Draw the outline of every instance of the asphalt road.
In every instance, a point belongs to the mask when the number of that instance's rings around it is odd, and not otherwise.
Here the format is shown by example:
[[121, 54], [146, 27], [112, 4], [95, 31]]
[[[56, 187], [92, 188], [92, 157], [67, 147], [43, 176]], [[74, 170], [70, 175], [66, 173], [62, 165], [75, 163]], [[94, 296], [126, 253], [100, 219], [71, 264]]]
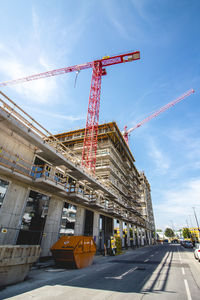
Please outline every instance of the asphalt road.
[[167, 245], [159, 245], [141, 248], [136, 250], [129, 250], [123, 255], [112, 257], [95, 257], [94, 264], [88, 268], [77, 270], [70, 270], [48, 267], [38, 270], [32, 270], [29, 274], [29, 276], [25, 282], [15, 285], [10, 286], [0, 291], [0, 299], [14, 299], [18, 300], [41, 299], [79, 300], [116, 299], [126, 299], [161, 300], [165, 299], [200, 300], [200, 264], [193, 258], [193, 249], [185, 249], [179, 245]]

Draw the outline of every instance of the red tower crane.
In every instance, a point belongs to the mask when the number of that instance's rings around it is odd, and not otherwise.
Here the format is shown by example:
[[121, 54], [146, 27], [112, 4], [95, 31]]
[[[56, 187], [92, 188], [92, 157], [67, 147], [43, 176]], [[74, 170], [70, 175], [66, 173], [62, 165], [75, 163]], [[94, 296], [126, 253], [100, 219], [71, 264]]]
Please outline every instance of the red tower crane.
[[182, 95], [176, 99], [171, 102], [170, 102], [162, 107], [158, 110], [149, 116], [147, 117], [142, 121], [138, 123], [138, 124], [131, 128], [127, 130], [127, 126], [124, 127], [123, 137], [128, 145], [129, 139], [129, 134], [136, 129], [141, 126], [145, 123], [156, 117], [163, 112], [173, 106], [187, 97], [193, 93], [195, 92], [193, 91], [195, 90], [191, 89], [190, 90], [186, 92]]
[[99, 117], [100, 98], [101, 88], [101, 76], [106, 75], [106, 71], [105, 67], [113, 65], [132, 61], [140, 59], [140, 51], [132, 52], [110, 57], [108, 56], [102, 58], [102, 59], [78, 65], [63, 68], [45, 72], [21, 78], [0, 83], [0, 87], [12, 85], [25, 82], [58, 75], [90, 68], [92, 68], [92, 76], [88, 108], [84, 140], [82, 156], [82, 166], [92, 171], [93, 175], [95, 172], [96, 158], [97, 144], [97, 140]]

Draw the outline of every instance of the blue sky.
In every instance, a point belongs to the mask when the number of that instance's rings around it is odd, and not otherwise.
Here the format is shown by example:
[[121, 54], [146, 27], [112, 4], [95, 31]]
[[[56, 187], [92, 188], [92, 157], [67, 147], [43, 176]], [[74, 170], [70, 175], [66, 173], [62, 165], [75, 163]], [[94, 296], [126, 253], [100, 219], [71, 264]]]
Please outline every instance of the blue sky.
[[[53, 69], [92, 61], [107, 55], [113, 55], [139, 49], [142, 57], [139, 61], [108, 67], [106, 76], [102, 77], [102, 86], [100, 112], [100, 123], [115, 120], [122, 131], [125, 124], [130, 128], [167, 103], [173, 100], [191, 88], [195, 89], [196, 93], [133, 132], [130, 138], [130, 147], [135, 158], [137, 169], [144, 170], [151, 185], [153, 203], [157, 228], [171, 227], [173, 222], [175, 229], [186, 226], [186, 218], [190, 226], [196, 226], [192, 206], [196, 206], [196, 211], [200, 220], [200, 103], [199, 87], [200, 79], [200, 42], [199, 38], [200, 20], [200, 0], [100, 0], [62, 0], [24, 1], [9, 0], [1, 1], [0, 20], [0, 82]], [[49, 130], [54, 133], [85, 127], [89, 93], [91, 80], [91, 69], [81, 71], [78, 77], [76, 86], [74, 89], [75, 73], [67, 74], [1, 89], [6, 94]]]

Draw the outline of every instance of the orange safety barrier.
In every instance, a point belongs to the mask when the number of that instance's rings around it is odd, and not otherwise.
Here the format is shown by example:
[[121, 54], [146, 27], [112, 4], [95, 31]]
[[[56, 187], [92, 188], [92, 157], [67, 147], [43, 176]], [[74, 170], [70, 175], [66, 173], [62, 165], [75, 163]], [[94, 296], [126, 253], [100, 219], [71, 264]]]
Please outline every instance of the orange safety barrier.
[[51, 247], [51, 251], [56, 264], [70, 267], [74, 267], [78, 268], [78, 269], [87, 267], [91, 265], [93, 261], [94, 256], [96, 252], [96, 245], [92, 237], [84, 236], [63, 236]]

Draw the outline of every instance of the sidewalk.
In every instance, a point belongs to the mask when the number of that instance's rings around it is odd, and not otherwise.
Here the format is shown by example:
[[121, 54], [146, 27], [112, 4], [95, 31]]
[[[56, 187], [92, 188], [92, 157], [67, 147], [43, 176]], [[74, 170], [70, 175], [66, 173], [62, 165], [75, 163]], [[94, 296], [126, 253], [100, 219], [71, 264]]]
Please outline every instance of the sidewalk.
[[[43, 262], [40, 261], [35, 264], [31, 269], [32, 270], [42, 269], [50, 267], [55, 267], [55, 263], [53, 259], [54, 258], [52, 258], [48, 260]], [[97, 264], [101, 262], [99, 261], [103, 261], [117, 257], [115, 256], [111, 256], [108, 254], [105, 256], [100, 254], [96, 254], [94, 257], [93, 264]], [[120, 256], [123, 255], [127, 255], [125, 254], [130, 253], [134, 252], [134, 253], [138, 250], [140, 250], [148, 246], [142, 246], [144, 247], [136, 248], [129, 248], [122, 251], [122, 255], [121, 253]]]
[[72, 280], [78, 276], [89, 273], [98, 269], [103, 269], [107, 267], [107, 263], [113, 260], [116, 260], [116, 257], [123, 257], [123, 259], [130, 254], [136, 256], [142, 253], [147, 251], [146, 246], [141, 248], [133, 249], [129, 249], [125, 251], [120, 255], [116, 256], [109, 256], [95, 255], [94, 260], [92, 265], [86, 268], [80, 269], [68, 269], [60, 267], [55, 266], [53, 259], [43, 262], [39, 262], [34, 265], [31, 269], [25, 281], [12, 285], [6, 287], [0, 290], [0, 300], [7, 299], [10, 297], [13, 297], [20, 300], [20, 294], [33, 290], [46, 285], [52, 285], [53, 282], [62, 282], [63, 280], [67, 281], [68, 280]]

